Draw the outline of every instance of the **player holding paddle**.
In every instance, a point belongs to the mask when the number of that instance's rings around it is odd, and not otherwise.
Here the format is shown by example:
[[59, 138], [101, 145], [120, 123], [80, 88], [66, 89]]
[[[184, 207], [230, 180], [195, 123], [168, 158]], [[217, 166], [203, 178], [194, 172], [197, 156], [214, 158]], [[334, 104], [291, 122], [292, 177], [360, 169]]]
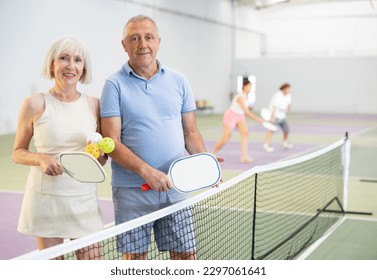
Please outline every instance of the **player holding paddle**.
[[241, 137], [240, 143], [241, 147], [241, 156], [240, 161], [243, 163], [252, 163], [253, 159], [249, 156], [248, 149], [248, 128], [246, 120], [246, 116], [256, 121], [261, 124], [263, 124], [263, 119], [253, 114], [248, 108], [254, 104], [250, 104], [248, 96], [250, 92], [252, 85], [248, 78], [243, 79], [242, 91], [233, 97], [230, 108], [228, 108], [224, 114], [223, 121], [224, 128], [222, 137], [218, 141], [215, 146], [212, 153], [215, 154], [228, 142], [231, 136], [233, 130], [237, 127], [240, 133]]
[[[281, 128], [283, 132], [283, 147], [286, 149], [292, 149], [293, 145], [288, 141], [289, 131], [288, 121], [287, 123], [286, 116], [287, 112], [289, 112], [292, 100], [291, 93], [291, 86], [287, 83], [283, 83], [278, 91], [271, 97], [268, 108], [268, 113], [264, 113], [270, 117], [270, 121]], [[271, 139], [273, 135], [274, 130], [269, 130], [266, 132], [265, 141], [262, 149], [266, 152], [273, 152], [274, 148], [270, 145]]]
[[[170, 165], [168, 175], [171, 180], [173, 188], [182, 193], [188, 193], [215, 186], [221, 181], [221, 170], [217, 159], [212, 155], [208, 153], [198, 153], [196, 154], [190, 155], [176, 160]], [[148, 191], [152, 188], [146, 183], [141, 185], [142, 191]]]
[[[54, 43], [47, 53], [44, 64], [43, 74], [46, 78], [55, 80], [53, 87], [48, 91], [31, 95], [24, 102], [20, 111], [12, 158], [16, 163], [30, 166], [18, 227], [19, 231], [36, 237], [39, 250], [62, 243], [66, 239], [74, 239], [101, 230], [103, 225], [101, 212], [98, 206], [97, 189], [97, 183], [81, 183], [64, 172], [59, 160], [59, 154], [68, 151], [83, 151], [87, 143], [87, 136], [90, 132], [99, 131], [99, 102], [98, 98], [88, 96], [79, 92], [76, 88], [78, 81], [85, 84], [91, 82], [91, 67], [88, 53], [82, 43], [74, 37], [63, 37]], [[101, 255], [101, 248], [98, 243], [77, 252], [77, 259], [98, 259]], [[28, 149], [33, 137], [36, 151]], [[106, 155], [102, 155], [98, 159], [103, 165], [106, 161]]]
[[[205, 144], [196, 124], [195, 109], [195, 102], [190, 85], [183, 75], [164, 65], [156, 59], [161, 41], [156, 23], [149, 17], [141, 15], [130, 19], [125, 26], [122, 41], [122, 45], [129, 58], [119, 71], [106, 80], [101, 97], [101, 124], [103, 135], [115, 140], [115, 150], [109, 154], [112, 159], [112, 175], [113, 197], [116, 225], [125, 222], [160, 209], [188, 198], [188, 194], [179, 192], [172, 188], [173, 185], [167, 174], [171, 163], [187, 154], [194, 154], [206, 151]], [[127, 232], [117, 238], [118, 249], [123, 255], [123, 259], [146, 259], [153, 227], [156, 242], [161, 251], [169, 251], [171, 259], [196, 259], [195, 238], [191, 208], [180, 214], [173, 214], [155, 221], [146, 227]], [[143, 192], [140, 186], [146, 182], [153, 190]]]

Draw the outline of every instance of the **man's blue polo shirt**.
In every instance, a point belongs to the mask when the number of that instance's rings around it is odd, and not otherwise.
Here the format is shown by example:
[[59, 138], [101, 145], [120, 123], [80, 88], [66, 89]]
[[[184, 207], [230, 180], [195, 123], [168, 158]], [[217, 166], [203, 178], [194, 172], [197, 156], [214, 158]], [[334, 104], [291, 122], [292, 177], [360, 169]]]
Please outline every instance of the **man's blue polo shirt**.
[[[148, 81], [134, 73], [127, 62], [121, 69], [106, 80], [104, 86], [100, 101], [100, 118], [113, 117], [121, 117], [121, 141], [138, 156], [152, 166], [166, 173], [171, 163], [176, 159], [186, 155], [182, 124], [182, 114], [196, 109], [195, 102], [190, 85], [185, 77], [176, 71], [160, 64], [158, 72]], [[144, 181], [140, 176], [112, 161], [112, 185], [119, 187], [139, 187]]]

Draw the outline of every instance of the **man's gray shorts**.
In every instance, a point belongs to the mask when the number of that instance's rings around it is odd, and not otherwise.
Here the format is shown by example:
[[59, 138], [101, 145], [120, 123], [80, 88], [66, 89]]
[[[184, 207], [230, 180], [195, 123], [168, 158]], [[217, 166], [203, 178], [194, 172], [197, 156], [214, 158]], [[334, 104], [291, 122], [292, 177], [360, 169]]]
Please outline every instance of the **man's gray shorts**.
[[[196, 248], [193, 213], [191, 207], [188, 207], [156, 220], [142, 226], [118, 235], [117, 240], [118, 251], [122, 253], [146, 253], [151, 242], [151, 234], [153, 229], [154, 235], [154, 239], [160, 251], [189, 252], [195, 252]], [[143, 192], [138, 188], [113, 187], [113, 199], [116, 224], [120, 224], [161, 209], [181, 201], [187, 199], [189, 195], [180, 193], [173, 189], [168, 192], [158, 192], [151, 190]]]
[[279, 119], [275, 118], [275, 125], [279, 126], [284, 131], [282, 132], [289, 133], [289, 127], [287, 122], [286, 119]]

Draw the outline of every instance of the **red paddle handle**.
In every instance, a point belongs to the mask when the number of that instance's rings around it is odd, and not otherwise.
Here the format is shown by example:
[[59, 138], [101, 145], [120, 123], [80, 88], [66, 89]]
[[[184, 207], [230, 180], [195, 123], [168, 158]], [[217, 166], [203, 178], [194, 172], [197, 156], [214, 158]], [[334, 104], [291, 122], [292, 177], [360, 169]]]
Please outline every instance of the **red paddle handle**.
[[141, 185], [141, 190], [144, 192], [152, 189], [151, 188], [147, 183], [145, 183]]

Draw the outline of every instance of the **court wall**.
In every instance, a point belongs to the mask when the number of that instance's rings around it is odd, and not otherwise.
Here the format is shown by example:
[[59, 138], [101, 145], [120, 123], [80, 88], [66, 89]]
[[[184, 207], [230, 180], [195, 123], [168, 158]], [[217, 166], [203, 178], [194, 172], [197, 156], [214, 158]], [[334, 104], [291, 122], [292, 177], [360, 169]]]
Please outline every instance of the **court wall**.
[[257, 80], [256, 87], [257, 101], [255, 105], [257, 109], [267, 106], [271, 95], [277, 91], [283, 82], [289, 82], [292, 86], [292, 96], [293, 98], [292, 109], [297, 112], [338, 113], [352, 113], [373, 114], [377, 114], [377, 79], [374, 77], [377, 72], [377, 56], [362, 56], [346, 57], [333, 56], [329, 57], [319, 57], [313, 58], [297, 57], [250, 59], [238, 60], [237, 66], [237, 70], [240, 75], [249, 74], [255, 75]]

